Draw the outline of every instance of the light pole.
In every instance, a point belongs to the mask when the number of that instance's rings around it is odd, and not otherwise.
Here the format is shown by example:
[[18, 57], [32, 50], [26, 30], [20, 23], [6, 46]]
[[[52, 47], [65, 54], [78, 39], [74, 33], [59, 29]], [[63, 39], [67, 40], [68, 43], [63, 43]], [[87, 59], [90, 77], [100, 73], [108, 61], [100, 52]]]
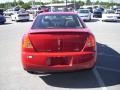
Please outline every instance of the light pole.
[[67, 0], [66, 1], [66, 8], [67, 6]]
[[76, 0], [74, 0], [74, 11], [76, 8]]
[[52, 4], [52, 0], [49, 1], [51, 1], [50, 4], [50, 10], [52, 13], [53, 9]]

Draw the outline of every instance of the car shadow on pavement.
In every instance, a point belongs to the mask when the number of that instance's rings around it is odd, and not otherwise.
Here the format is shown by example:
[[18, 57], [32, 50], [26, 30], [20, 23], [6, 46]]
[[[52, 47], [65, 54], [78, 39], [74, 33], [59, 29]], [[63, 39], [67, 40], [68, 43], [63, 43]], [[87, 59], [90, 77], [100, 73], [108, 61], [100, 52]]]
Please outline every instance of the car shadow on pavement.
[[93, 18], [89, 21], [83, 21], [87, 23], [92, 22], [90, 23], [94, 22], [98, 22], [100, 20], [98, 19]]
[[22, 20], [24, 21], [19, 21], [16, 23], [24, 23], [29, 22], [33, 22], [33, 20]]
[[[39, 76], [46, 84], [54, 87], [67, 88], [77, 88], [75, 89], [82, 88], [98, 88], [102, 87], [98, 82], [98, 80], [100, 79], [96, 78], [96, 75], [93, 70], [82, 70], [78, 71], [71, 72], [57, 73], [52, 73], [48, 75]], [[103, 44], [97, 43], [97, 47], [98, 53], [97, 60], [96, 69], [99, 74], [100, 77], [103, 81], [106, 87], [117, 85], [119, 85], [120, 83], [120, 54], [111, 48]]]
[[1, 25], [8, 25], [13, 23], [3, 23], [5, 24], [0, 24]]
[[105, 21], [103, 22], [110, 23], [120, 23], [120, 19], [119, 21]]

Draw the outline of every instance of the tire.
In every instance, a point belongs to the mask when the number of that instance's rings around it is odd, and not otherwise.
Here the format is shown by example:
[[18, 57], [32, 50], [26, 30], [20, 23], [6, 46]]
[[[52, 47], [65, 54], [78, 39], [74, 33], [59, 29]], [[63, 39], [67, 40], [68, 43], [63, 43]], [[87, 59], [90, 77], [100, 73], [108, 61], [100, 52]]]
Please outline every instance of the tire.
[[88, 21], [89, 21], [90, 23], [91, 19], [90, 17]]
[[18, 21], [15, 16], [15, 22], [19, 22]]
[[28, 20], [30, 19], [26, 20], [28, 22], [31, 20]]
[[26, 71], [31, 74], [36, 74], [36, 72], [32, 71]]

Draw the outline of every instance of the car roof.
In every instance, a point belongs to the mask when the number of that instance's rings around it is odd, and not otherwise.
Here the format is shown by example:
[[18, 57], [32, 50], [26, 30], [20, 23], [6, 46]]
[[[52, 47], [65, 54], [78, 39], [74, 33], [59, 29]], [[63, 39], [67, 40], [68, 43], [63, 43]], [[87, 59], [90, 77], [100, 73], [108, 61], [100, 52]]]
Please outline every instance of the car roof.
[[74, 15], [78, 13], [75, 12], [45, 12], [38, 14], [41, 15], [46, 15], [59, 14], [64, 14], [62, 15], [67, 14], [73, 14]]

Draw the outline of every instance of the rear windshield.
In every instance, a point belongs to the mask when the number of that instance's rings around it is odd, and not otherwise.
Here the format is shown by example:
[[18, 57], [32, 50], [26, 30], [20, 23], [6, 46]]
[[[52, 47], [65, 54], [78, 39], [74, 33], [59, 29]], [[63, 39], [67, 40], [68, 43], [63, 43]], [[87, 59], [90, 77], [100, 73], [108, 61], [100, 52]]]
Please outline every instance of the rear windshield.
[[116, 12], [113, 10], [106, 10], [105, 13], [108, 14], [114, 14]]
[[70, 14], [72, 15], [68, 14], [52, 14], [48, 15], [38, 15], [34, 22], [32, 26], [32, 29], [42, 29], [45, 28], [43, 29], [54, 28], [83, 28], [83, 26], [78, 16], [76, 15]]
[[120, 10], [117, 10], [117, 12], [120, 12]]
[[89, 10], [78, 10], [79, 13], [89, 13]]

